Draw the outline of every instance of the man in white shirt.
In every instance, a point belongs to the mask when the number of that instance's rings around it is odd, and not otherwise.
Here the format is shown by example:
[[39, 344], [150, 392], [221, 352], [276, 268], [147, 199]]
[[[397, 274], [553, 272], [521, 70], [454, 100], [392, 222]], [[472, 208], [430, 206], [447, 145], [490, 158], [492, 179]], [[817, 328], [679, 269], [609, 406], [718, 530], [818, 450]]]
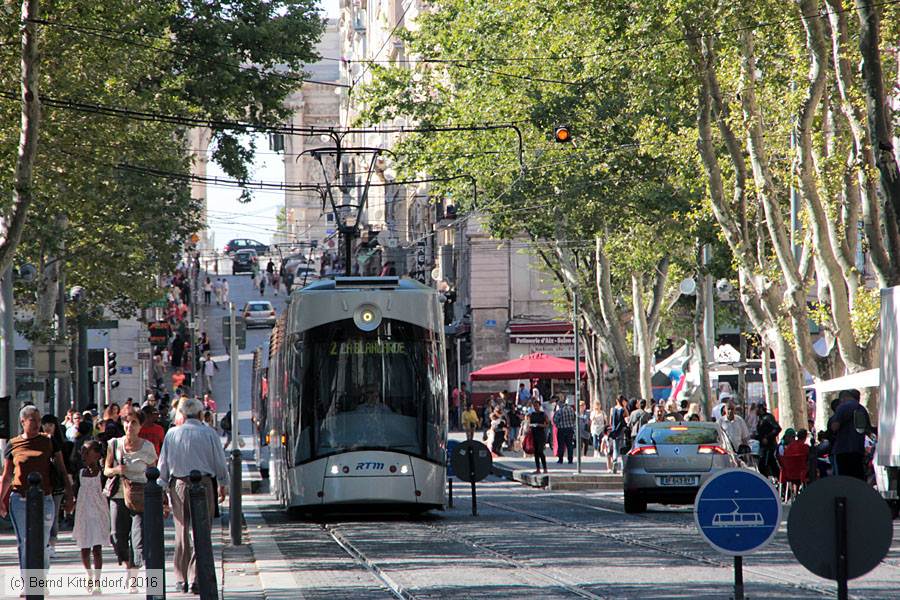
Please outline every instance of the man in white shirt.
[[725, 410], [725, 416], [717, 421], [730, 441], [735, 451], [738, 451], [741, 446], [749, 446], [750, 432], [746, 423], [742, 417], [736, 414], [735, 407], [733, 402], [729, 402]]
[[711, 410], [711, 416], [713, 420], [718, 421], [725, 416], [726, 405], [731, 402], [733, 397], [731, 393], [726, 391], [720, 394], [718, 403], [713, 406]]

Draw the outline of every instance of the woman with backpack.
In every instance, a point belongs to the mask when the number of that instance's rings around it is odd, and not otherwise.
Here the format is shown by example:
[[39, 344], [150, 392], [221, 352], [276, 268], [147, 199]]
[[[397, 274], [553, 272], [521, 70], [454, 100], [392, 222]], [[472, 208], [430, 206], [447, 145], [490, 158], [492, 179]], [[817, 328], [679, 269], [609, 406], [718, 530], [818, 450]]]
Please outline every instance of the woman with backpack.
[[620, 394], [617, 399], [616, 404], [610, 411], [610, 431], [608, 437], [608, 441], [609, 451], [607, 457], [607, 463], [608, 467], [614, 474], [618, 472], [621, 450], [625, 442], [626, 421], [628, 416], [627, 406], [627, 399]]

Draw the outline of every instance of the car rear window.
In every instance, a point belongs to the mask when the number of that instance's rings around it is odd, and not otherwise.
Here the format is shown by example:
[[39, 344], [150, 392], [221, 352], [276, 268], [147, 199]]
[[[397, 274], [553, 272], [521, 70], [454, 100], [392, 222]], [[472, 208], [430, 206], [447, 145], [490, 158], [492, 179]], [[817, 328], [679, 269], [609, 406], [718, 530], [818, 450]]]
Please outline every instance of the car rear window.
[[269, 303], [252, 303], [248, 305], [250, 311], [263, 311], [273, 309]]
[[652, 443], [658, 445], [682, 445], [705, 444], [718, 444], [718, 433], [714, 428], [700, 427], [694, 427], [673, 424], [672, 426], [659, 428], [648, 428], [639, 435], [639, 443]]

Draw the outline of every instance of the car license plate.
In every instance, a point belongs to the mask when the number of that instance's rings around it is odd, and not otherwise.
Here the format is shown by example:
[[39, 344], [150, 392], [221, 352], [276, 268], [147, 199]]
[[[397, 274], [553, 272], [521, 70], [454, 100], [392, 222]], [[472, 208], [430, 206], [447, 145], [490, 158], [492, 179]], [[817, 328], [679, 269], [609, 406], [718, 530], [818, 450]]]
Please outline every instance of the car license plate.
[[685, 486], [697, 486], [699, 482], [699, 478], [696, 476], [663, 476], [658, 478], [660, 486], [676, 486], [680, 487]]

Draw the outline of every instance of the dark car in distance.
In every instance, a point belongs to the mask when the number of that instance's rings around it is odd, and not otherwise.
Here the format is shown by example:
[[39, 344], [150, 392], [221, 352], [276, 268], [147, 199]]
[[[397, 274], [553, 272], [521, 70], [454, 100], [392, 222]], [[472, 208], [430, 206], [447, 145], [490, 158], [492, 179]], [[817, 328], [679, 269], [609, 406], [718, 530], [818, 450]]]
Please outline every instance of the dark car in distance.
[[267, 254], [270, 250], [269, 245], [250, 239], [232, 239], [226, 244], [224, 249], [226, 254], [231, 254], [241, 250], [254, 250], [258, 255]]

